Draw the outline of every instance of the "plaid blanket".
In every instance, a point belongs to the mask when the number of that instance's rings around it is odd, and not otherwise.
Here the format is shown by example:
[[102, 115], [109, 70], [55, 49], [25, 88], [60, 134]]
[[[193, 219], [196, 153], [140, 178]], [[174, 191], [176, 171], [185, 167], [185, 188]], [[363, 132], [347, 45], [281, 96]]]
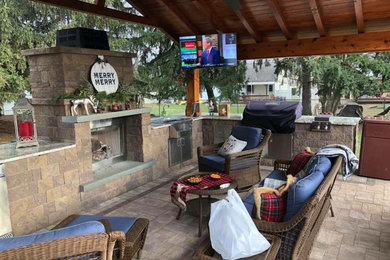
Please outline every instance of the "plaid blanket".
[[184, 210], [186, 210], [186, 197], [189, 190], [193, 190], [206, 189], [212, 187], [214, 187], [231, 182], [233, 181], [233, 177], [222, 173], [218, 173], [222, 177], [219, 179], [212, 179], [209, 174], [201, 176], [203, 181], [198, 184], [191, 184], [186, 181], [187, 180], [177, 181], [173, 183], [170, 189], [171, 201], [178, 206]]

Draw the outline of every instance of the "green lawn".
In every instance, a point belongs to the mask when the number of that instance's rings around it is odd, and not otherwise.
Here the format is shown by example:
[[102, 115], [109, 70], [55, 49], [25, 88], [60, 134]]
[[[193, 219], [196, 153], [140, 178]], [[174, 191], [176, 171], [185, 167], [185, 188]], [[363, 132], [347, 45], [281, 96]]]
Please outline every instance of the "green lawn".
[[[145, 104], [145, 107], [151, 107], [152, 109], [151, 114], [152, 114], [156, 116], [162, 116], [163, 108], [163, 106], [166, 112], [166, 116], [179, 115], [184, 115], [185, 113], [186, 105], [184, 104], [180, 105], [176, 104], [169, 104], [161, 105], [159, 109], [158, 104]], [[234, 114], [242, 114], [243, 111], [245, 107], [245, 104], [241, 104], [237, 105], [238, 104], [234, 104], [232, 105], [231, 106], [231, 113]], [[209, 112], [207, 104], [201, 104], [201, 107], [202, 115], [207, 115], [210, 113]]]

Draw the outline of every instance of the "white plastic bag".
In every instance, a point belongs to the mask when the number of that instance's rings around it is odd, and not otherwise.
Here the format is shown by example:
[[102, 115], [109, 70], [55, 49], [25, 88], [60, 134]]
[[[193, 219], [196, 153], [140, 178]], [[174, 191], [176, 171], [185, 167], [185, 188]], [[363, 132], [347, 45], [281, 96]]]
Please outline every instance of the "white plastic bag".
[[225, 259], [236, 259], [250, 256], [262, 253], [270, 247], [270, 244], [257, 229], [242, 201], [236, 191], [233, 189], [228, 191], [227, 198], [211, 204], [211, 213], [209, 223], [210, 237], [212, 248], [217, 252]]

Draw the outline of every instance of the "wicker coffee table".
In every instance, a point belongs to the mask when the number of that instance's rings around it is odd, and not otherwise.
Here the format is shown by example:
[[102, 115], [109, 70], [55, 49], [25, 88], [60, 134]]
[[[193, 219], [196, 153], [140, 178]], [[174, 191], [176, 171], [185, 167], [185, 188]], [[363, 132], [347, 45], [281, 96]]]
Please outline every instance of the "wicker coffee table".
[[[279, 237], [271, 235], [265, 234], [263, 234], [265, 238], [269, 241], [271, 245], [269, 249], [266, 251], [260, 254], [242, 259], [249, 260], [274, 260], [276, 257], [281, 244], [281, 240]], [[205, 238], [207, 239], [203, 240], [196, 250], [193, 255], [193, 259], [198, 260], [218, 260], [222, 259], [220, 255], [214, 251], [214, 250], [211, 245], [210, 238]]]
[[[210, 204], [218, 200], [217, 198], [213, 198], [210, 196], [221, 195], [226, 194], [228, 190], [233, 189], [237, 187], [237, 183], [234, 179], [228, 187], [222, 189], [217, 186], [208, 188], [188, 190], [188, 194], [194, 194], [198, 195], [198, 198], [192, 199], [187, 201], [187, 208], [186, 212], [190, 215], [199, 217], [199, 227], [198, 236], [200, 237], [202, 234], [202, 226], [203, 218], [209, 216], [210, 212]], [[186, 180], [191, 177], [197, 175], [203, 176], [211, 173], [199, 172], [201, 173], [193, 173], [181, 176], [177, 181], [181, 181]], [[179, 211], [177, 217], [179, 220], [183, 209], [179, 204]]]

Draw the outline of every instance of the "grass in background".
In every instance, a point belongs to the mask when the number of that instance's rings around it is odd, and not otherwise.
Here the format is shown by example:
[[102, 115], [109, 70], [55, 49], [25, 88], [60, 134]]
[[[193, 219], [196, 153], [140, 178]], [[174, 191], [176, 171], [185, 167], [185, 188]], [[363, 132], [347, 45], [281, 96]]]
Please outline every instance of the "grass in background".
[[[162, 116], [163, 108], [164, 108], [166, 112], [166, 116], [181, 115], [185, 115], [186, 104], [182, 103], [181, 105], [177, 104], [162, 104], [160, 107], [160, 111], [159, 109], [159, 105], [157, 104], [145, 104], [145, 107], [151, 107], [152, 109], [151, 114], [158, 117], [158, 116]], [[230, 110], [231, 114], [242, 114], [245, 107], [245, 104], [232, 104]], [[201, 104], [201, 107], [202, 115], [209, 115], [208, 103], [203, 103], [205, 104]], [[215, 116], [218, 113], [214, 113]]]

